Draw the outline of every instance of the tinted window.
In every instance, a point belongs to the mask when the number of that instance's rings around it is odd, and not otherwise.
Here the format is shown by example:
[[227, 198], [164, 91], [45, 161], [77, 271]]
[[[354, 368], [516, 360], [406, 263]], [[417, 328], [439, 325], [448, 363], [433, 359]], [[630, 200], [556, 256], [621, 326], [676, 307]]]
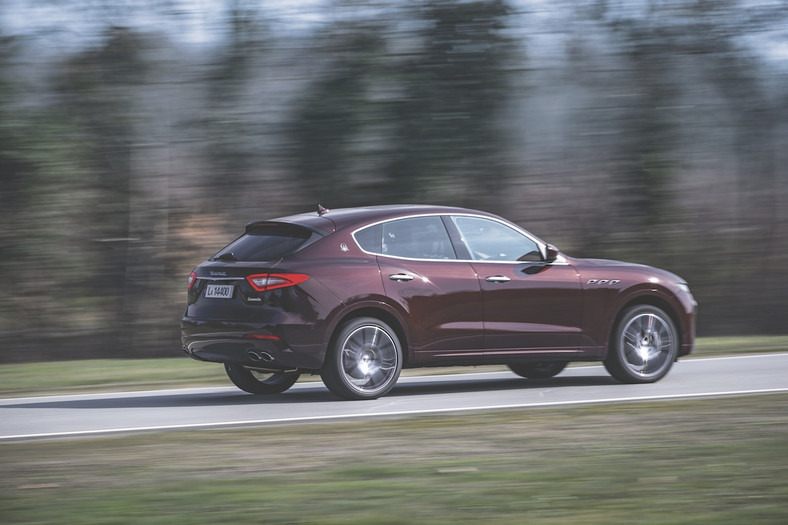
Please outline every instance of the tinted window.
[[391, 256], [418, 259], [457, 259], [447, 232], [440, 217], [435, 216], [394, 220], [356, 232], [355, 237], [360, 246], [366, 251]]
[[532, 240], [518, 231], [506, 225], [496, 221], [476, 217], [454, 216], [452, 218], [471, 254], [472, 260], [509, 261], [541, 261], [541, 255], [538, 245]]
[[382, 240], [381, 225], [375, 225], [355, 233], [355, 238], [360, 247], [364, 250], [368, 252], [379, 254], [382, 252]]
[[293, 254], [312, 240], [319, 236], [308, 230], [300, 227], [288, 225], [256, 225], [247, 229], [247, 233], [240, 237], [216, 254], [212, 259], [222, 259], [230, 261], [274, 261]]

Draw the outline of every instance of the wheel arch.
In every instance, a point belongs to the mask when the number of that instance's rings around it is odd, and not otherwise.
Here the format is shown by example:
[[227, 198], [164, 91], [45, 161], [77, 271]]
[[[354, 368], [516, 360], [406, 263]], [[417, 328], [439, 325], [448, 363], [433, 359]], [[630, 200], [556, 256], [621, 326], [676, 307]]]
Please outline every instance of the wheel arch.
[[[631, 299], [623, 304], [619, 309], [616, 315], [608, 333], [608, 338], [606, 346], [606, 353], [610, 352], [610, 347], [614, 340], [614, 335], [623, 317], [628, 310], [636, 306], [646, 305], [658, 308], [665, 312], [670, 318], [677, 332], [677, 338], [680, 347], [684, 335], [681, 320], [674, 306], [664, 297], [652, 293], [638, 296]], [[678, 358], [680, 352], [677, 352], [677, 360]]]
[[366, 317], [376, 318], [384, 322], [393, 329], [399, 341], [402, 351], [403, 367], [407, 367], [411, 360], [411, 355], [408, 336], [404, 325], [401, 321], [395, 314], [384, 308], [377, 306], [365, 306], [353, 310], [341, 316], [333, 327], [329, 338], [326, 345], [326, 349], [332, 348], [341, 329], [345, 324], [355, 319]]

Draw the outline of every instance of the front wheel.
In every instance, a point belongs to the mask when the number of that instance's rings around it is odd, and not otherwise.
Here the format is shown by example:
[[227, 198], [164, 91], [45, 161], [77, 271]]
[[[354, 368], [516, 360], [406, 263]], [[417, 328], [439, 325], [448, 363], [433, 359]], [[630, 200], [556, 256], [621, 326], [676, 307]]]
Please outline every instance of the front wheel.
[[233, 383], [240, 389], [253, 394], [275, 394], [284, 392], [292, 386], [298, 379], [300, 375], [298, 372], [270, 371], [265, 371], [249, 369], [239, 364], [233, 363], [225, 363], [225, 369], [228, 376]]
[[569, 363], [561, 361], [546, 361], [542, 362], [523, 364], [509, 364], [508, 366], [513, 372], [522, 377], [532, 379], [545, 379], [553, 377], [561, 372]]
[[648, 305], [640, 305], [628, 309], [621, 318], [614, 331], [607, 357], [604, 362], [605, 367], [614, 378], [625, 383], [649, 383], [658, 381], [667, 374], [677, 356], [678, 348], [678, 332], [671, 318], [662, 309]]
[[334, 394], [345, 399], [374, 399], [386, 394], [394, 387], [402, 368], [402, 351], [399, 340], [394, 330], [381, 320], [373, 318], [357, 318], [343, 325], [329, 350], [321, 375], [323, 382]]

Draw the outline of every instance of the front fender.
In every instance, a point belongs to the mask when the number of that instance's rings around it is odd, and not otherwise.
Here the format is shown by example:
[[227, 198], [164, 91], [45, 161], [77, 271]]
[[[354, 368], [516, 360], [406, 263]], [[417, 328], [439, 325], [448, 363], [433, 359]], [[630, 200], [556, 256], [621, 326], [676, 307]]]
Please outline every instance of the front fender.
[[639, 304], [650, 304], [666, 311], [670, 315], [680, 332], [681, 347], [678, 355], [686, 355], [693, 349], [695, 333], [695, 314], [696, 306], [694, 302], [681, 297], [666, 286], [655, 283], [641, 283], [617, 290], [611, 290], [606, 293], [595, 290], [585, 291], [584, 318], [584, 331], [595, 346], [608, 348], [611, 335], [622, 314], [627, 308]]

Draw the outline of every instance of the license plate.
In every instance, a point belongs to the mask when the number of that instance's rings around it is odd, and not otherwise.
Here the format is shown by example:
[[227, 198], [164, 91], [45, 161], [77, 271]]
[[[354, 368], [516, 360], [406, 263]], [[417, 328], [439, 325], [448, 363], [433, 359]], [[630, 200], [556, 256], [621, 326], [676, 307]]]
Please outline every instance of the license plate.
[[206, 298], [215, 298], [228, 299], [232, 298], [233, 294], [234, 286], [232, 285], [207, 285], [205, 295]]

